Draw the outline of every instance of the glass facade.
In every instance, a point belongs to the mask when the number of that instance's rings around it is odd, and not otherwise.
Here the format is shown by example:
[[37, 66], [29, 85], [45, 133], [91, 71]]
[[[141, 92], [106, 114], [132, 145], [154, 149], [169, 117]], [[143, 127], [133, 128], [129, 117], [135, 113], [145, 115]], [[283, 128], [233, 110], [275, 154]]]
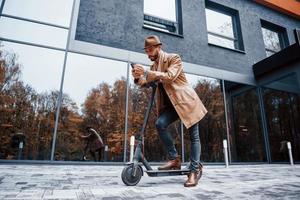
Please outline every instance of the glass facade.
[[[50, 158], [52, 135], [54, 128], [55, 114], [63, 64], [64, 53], [60, 51], [7, 42], [2, 42], [0, 50], [1, 74], [0, 86], [1, 91], [0, 102], [0, 130], [1, 134], [0, 151], [0, 159], [17, 159], [40, 160], [49, 160]], [[23, 141], [23, 149], [20, 153], [19, 146], [20, 139]]]
[[254, 87], [242, 84], [226, 81], [225, 82], [225, 86], [228, 109], [229, 140], [231, 157], [232, 162], [267, 162], [266, 153], [262, 125], [262, 121], [260, 113], [259, 101], [257, 91]]
[[[127, 61], [118, 61], [69, 51], [67, 45], [73, 0], [62, 1], [57, 0], [47, 3], [36, 0], [19, 1], [15, 0], [6, 0], [0, 22], [0, 83], [0, 159], [11, 160], [51, 160], [53, 153], [55, 161], [110, 161], [121, 162], [129, 160], [129, 146], [130, 136], [135, 135], [141, 128], [151, 93], [151, 89], [141, 88], [134, 84]], [[224, 162], [223, 149], [223, 139], [228, 140], [230, 162], [288, 162], [286, 143], [291, 142], [295, 161], [300, 161], [300, 110], [299, 81], [296, 74], [292, 74], [264, 85], [260, 88], [244, 84], [189, 74], [186, 74], [189, 82], [197, 93], [209, 112], [199, 124], [201, 145], [201, 161], [206, 162]], [[236, 48], [233, 40], [227, 38], [235, 38], [232, 17], [206, 8], [209, 31], [225, 36], [210, 34], [209, 39], [225, 40], [217, 43], [230, 48]], [[155, 128], [156, 115], [154, 106], [149, 119], [144, 142], [144, 154], [148, 160], [160, 162], [167, 159], [165, 150]], [[179, 120], [168, 127], [173, 134], [178, 153], [182, 155], [184, 161], [188, 161], [190, 153], [190, 141], [188, 132]], [[92, 145], [87, 137], [89, 133], [88, 128], [93, 128], [103, 140], [104, 145], [98, 148], [96, 143]], [[217, 18], [217, 26], [211, 26], [212, 15]], [[175, 20], [173, 14], [169, 20]], [[266, 158], [269, 152], [270, 158]]]
[[[130, 137], [131, 136], [137, 134], [141, 130], [147, 108], [150, 100], [151, 92], [151, 88], [141, 88], [134, 84], [132, 76], [130, 76], [130, 82], [128, 100], [128, 142]], [[148, 161], [159, 161], [167, 159], [165, 156], [166, 154], [162, 144], [156, 131], [155, 123], [157, 118], [156, 113], [156, 109], [155, 105], [154, 105], [149, 117], [144, 140], [144, 152], [143, 152], [146, 157]], [[127, 153], [127, 159], [129, 156], [129, 150]]]
[[56, 115], [60, 93], [60, 88], [64, 63], [68, 29], [71, 17], [71, 13], [73, 1], [69, 0], [62, 2], [57, 0], [42, 2], [35, 0], [18, 1], [13, 0], [9, 1], [0, 1], [5, 3], [0, 18], [0, 37], [4, 39], [0, 43], [0, 87], [1, 91], [0, 100], [0, 159], [49, 160], [51, 159], [53, 136], [55, 128]]
[[34, 0], [26, 0], [22, 1], [16, 0], [5, 0], [4, 8], [3, 10], [3, 14], [14, 16], [31, 20], [34, 20], [55, 25], [61, 26], [68, 27], [71, 19], [71, 12], [72, 8], [73, 0], [63, 0], [65, 1], [57, 0], [46, 1]]
[[[1, 28], [0, 31], [0, 37], [15, 40], [44, 45], [53, 47], [62, 48], [66, 48], [68, 30], [63, 29], [55, 27], [52, 27], [45, 25], [38, 24], [21, 20], [14, 19], [6, 17], [0, 17], [0, 24]], [[10, 31], [13, 29], [15, 31]]]
[[126, 88], [127, 63], [73, 53], [69, 53], [66, 68], [64, 83], [62, 104], [60, 113], [56, 149], [56, 160], [81, 160], [85, 155], [85, 160], [94, 160], [94, 152], [97, 147], [89, 142], [88, 138], [82, 139], [88, 134], [86, 130], [89, 126], [98, 132], [103, 141], [105, 146], [100, 149], [100, 157], [95, 160], [104, 161], [122, 161], [125, 124], [125, 110]]
[[300, 90], [297, 79], [296, 74], [292, 74], [272, 82], [268, 84], [264, 85], [263, 92], [263, 96], [264, 106], [266, 114], [266, 119], [269, 136], [270, 148], [271, 154], [271, 158], [272, 162], [289, 162], [288, 151], [287, 146], [287, 142], [291, 142], [292, 149], [293, 153], [293, 157], [295, 161], [300, 161], [300, 123], [299, 125], [300, 117]]
[[[189, 82], [193, 87], [204, 104], [208, 111], [205, 117], [200, 121], [199, 126], [200, 137], [201, 145], [201, 161], [208, 162], [224, 162], [223, 147], [223, 139], [227, 138], [226, 130], [225, 115], [224, 102], [222, 89], [222, 85], [220, 80], [209, 78], [193, 75], [188, 74], [187, 78]], [[188, 130], [184, 129], [185, 158], [185, 160], [189, 160], [190, 152], [190, 142]]]

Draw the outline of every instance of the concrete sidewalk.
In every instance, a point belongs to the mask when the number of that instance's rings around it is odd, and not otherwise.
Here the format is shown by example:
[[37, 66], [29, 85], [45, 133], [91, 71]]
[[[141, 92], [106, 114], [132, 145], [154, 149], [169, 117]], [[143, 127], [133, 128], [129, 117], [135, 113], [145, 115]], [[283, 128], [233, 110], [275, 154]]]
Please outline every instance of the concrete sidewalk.
[[0, 199], [89, 199], [101, 199], [105, 200], [122, 199], [183, 199], [187, 200], [194, 199], [300, 199], [300, 166], [280, 165], [247, 165], [231, 166], [227, 169], [222, 166], [205, 166], [203, 176], [198, 186], [191, 188], [186, 188], [182, 185], [186, 181], [186, 176], [166, 177], [149, 177], [145, 174], [137, 186], [125, 186], [121, 179], [121, 173], [124, 166], [86, 165], [39, 165], [35, 164], [27, 165], [0, 164]]

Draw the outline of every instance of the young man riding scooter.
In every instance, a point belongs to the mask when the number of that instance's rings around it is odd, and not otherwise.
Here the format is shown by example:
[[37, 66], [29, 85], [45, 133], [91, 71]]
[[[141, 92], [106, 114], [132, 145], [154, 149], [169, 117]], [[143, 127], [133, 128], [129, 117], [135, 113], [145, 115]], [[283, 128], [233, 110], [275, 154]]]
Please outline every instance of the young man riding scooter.
[[156, 93], [156, 101], [158, 116], [156, 123], [156, 128], [161, 139], [168, 153], [168, 162], [162, 166], [159, 167], [158, 170], [176, 170], [181, 169], [181, 160], [175, 148], [172, 136], [167, 130], [168, 126], [178, 119], [180, 119], [188, 130], [190, 136], [191, 146], [190, 163], [189, 168], [191, 172], [189, 175], [187, 180], [184, 184], [185, 187], [189, 187], [196, 186], [201, 177], [202, 165], [200, 162], [200, 152], [201, 150], [199, 132], [199, 126], [198, 122], [204, 117], [207, 111], [194, 89], [188, 84], [186, 77], [183, 71], [183, 66], [180, 56], [176, 54], [168, 54], [162, 50], [162, 44], [158, 36], [152, 35], [145, 38], [144, 50], [148, 57], [153, 63], [150, 70], [145, 70], [143, 66], [139, 64], [135, 64], [132, 70], [132, 75], [136, 84], [142, 86], [150, 82], [157, 81], [158, 85]]

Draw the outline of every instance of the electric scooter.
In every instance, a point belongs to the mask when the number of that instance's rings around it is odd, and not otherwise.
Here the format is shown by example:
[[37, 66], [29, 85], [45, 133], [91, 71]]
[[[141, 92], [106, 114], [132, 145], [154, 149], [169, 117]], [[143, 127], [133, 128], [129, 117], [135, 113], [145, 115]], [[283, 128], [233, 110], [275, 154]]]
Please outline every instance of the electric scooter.
[[[134, 153], [133, 161], [128, 163], [127, 163], [122, 172], [121, 177], [123, 182], [128, 186], [133, 186], [138, 184], [141, 178], [144, 174], [144, 172], [140, 162], [143, 164], [146, 169], [146, 171], [145, 171], [149, 177], [172, 176], [184, 175], [188, 175], [190, 174], [190, 170], [186, 168], [187, 169], [177, 170], [154, 170], [146, 159], [142, 152], [143, 146], [143, 139], [150, 112], [151, 112], [153, 106], [155, 94], [157, 87], [157, 83], [155, 82], [151, 82], [146, 85], [146, 87], [151, 87], [152, 91], [149, 103], [147, 109], [142, 128], [135, 138], [136, 147]], [[134, 63], [130, 65], [133, 67]]]

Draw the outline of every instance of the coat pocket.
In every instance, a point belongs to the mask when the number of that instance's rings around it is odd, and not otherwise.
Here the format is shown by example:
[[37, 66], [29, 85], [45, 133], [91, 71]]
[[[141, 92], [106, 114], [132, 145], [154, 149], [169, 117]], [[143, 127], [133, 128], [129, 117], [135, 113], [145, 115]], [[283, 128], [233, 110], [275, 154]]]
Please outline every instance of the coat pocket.
[[174, 98], [176, 105], [179, 104], [183, 104], [188, 103], [195, 100], [195, 97], [194, 97], [192, 92], [190, 90], [186, 89], [187, 90], [180, 90], [175, 92], [174, 97], [176, 98]]

